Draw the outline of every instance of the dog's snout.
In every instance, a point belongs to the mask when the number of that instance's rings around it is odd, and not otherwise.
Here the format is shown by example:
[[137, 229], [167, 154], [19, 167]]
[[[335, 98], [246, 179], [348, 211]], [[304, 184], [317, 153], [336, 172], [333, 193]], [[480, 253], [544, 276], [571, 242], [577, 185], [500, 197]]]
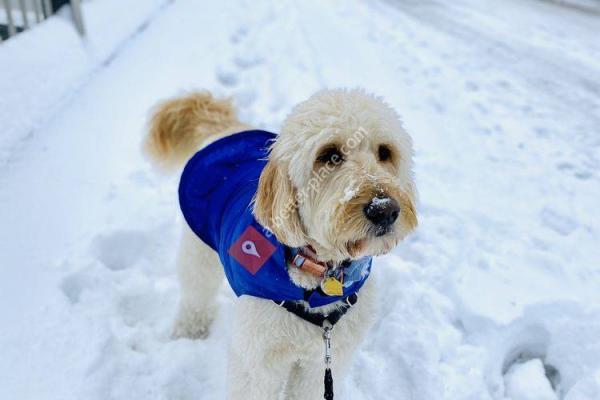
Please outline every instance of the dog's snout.
[[364, 208], [364, 213], [367, 219], [377, 226], [382, 228], [386, 228], [392, 225], [398, 217], [400, 212], [400, 207], [397, 201], [388, 197], [380, 198], [375, 196]]

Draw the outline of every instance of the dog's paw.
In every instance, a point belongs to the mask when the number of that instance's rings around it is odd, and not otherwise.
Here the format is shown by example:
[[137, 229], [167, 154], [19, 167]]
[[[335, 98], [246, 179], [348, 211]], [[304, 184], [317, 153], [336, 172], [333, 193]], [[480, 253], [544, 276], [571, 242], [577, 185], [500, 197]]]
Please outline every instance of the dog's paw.
[[204, 339], [208, 337], [210, 326], [214, 318], [214, 312], [205, 310], [201, 311], [192, 311], [183, 307], [179, 313], [175, 322], [171, 336], [174, 339], [182, 338], [195, 339]]
[[186, 324], [183, 324], [178, 321], [174, 327], [171, 335], [172, 339], [176, 339], [185, 338], [194, 340], [201, 339], [206, 339], [208, 336], [209, 330], [207, 326], [190, 326]]

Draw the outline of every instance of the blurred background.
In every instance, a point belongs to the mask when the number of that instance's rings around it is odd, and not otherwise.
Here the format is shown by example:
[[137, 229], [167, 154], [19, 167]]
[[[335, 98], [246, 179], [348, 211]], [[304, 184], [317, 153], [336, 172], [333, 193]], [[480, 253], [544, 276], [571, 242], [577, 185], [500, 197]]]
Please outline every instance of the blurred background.
[[2, 0], [0, 4], [0, 321], [0, 399], [224, 399], [226, 359], [234, 294], [224, 284], [219, 297], [221, 313], [207, 341], [171, 340], [169, 336], [178, 297], [174, 260], [181, 222], [176, 195], [178, 176], [158, 176], [139, 153], [149, 111], [159, 99], [200, 88], [233, 98], [243, 121], [276, 132], [292, 106], [324, 87], [362, 87], [381, 96], [399, 112], [415, 143], [420, 228], [391, 254], [375, 260], [374, 271], [381, 297], [376, 323], [354, 359], [353, 369], [337, 389], [342, 399], [600, 400], [600, 151], [600, 2], [596, 0], [396, 0], [336, 1]]

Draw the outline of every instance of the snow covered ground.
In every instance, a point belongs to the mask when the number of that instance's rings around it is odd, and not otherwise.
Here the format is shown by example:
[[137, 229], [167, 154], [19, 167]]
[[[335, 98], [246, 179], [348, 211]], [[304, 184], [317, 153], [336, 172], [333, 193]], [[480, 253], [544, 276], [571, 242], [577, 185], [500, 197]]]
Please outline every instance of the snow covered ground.
[[[584, 3], [585, 7], [532, 0], [370, 1], [361, 3], [304, 1], [219, 2], [175, 1], [134, 2], [113, 30], [103, 0], [86, 2], [88, 19], [106, 22], [90, 27], [90, 38], [79, 42], [53, 19], [0, 46], [0, 97], [0, 140], [0, 399], [213, 399], [224, 398], [226, 357], [233, 294], [225, 285], [220, 294], [221, 313], [207, 341], [169, 340], [178, 294], [173, 261], [181, 221], [176, 202], [177, 177], [158, 177], [138, 153], [147, 113], [156, 100], [198, 87], [234, 97], [244, 120], [275, 131], [291, 107], [321, 87], [362, 86], [385, 97], [400, 112], [415, 141], [417, 177], [421, 200], [419, 230], [393, 253], [376, 261], [374, 271], [382, 297], [378, 320], [356, 357], [347, 381], [337, 382], [340, 399], [493, 400], [599, 400], [600, 394], [600, 214], [597, 209], [600, 186], [600, 16]], [[42, 79], [31, 81], [37, 55], [53, 66], [57, 61], [42, 51], [55, 35], [64, 39], [69, 62]]]

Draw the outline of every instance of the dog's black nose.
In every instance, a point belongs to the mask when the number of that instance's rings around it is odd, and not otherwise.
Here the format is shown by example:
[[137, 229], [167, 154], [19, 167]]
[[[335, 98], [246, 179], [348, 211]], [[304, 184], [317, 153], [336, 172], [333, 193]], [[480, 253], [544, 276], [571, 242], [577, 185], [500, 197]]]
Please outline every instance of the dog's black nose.
[[388, 197], [381, 198], [377, 197], [371, 200], [363, 209], [364, 213], [368, 220], [378, 227], [382, 228], [386, 228], [392, 225], [398, 217], [400, 212], [400, 207], [397, 201]]

